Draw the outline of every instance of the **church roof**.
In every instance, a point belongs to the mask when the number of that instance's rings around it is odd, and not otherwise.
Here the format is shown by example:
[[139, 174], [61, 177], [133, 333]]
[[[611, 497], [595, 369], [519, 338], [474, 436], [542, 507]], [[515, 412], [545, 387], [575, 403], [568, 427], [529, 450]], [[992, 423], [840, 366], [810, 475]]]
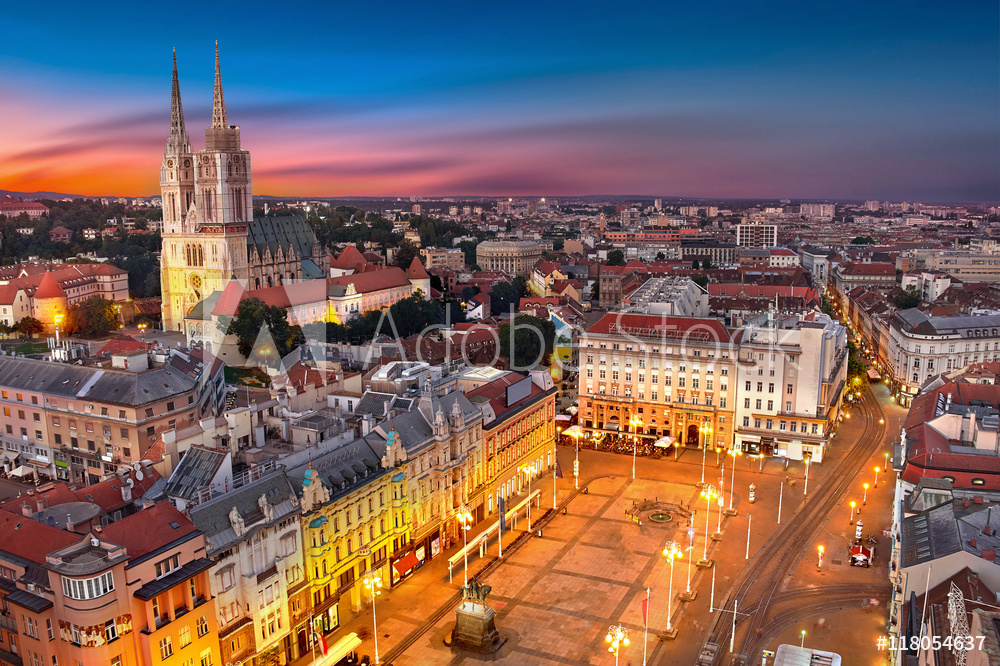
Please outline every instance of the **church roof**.
[[45, 272], [37, 289], [34, 295], [34, 299], [63, 298], [67, 296], [56, 280], [52, 273], [47, 271]]
[[406, 272], [408, 279], [428, 279], [429, 276], [418, 257], [414, 257]]
[[315, 235], [305, 219], [298, 217], [268, 217], [266, 218], [256, 218], [249, 223], [247, 236], [248, 250], [255, 252], [262, 257], [268, 249], [273, 257], [280, 247], [283, 254], [288, 255], [292, 249], [301, 257], [310, 257], [312, 253], [312, 246], [315, 240]]

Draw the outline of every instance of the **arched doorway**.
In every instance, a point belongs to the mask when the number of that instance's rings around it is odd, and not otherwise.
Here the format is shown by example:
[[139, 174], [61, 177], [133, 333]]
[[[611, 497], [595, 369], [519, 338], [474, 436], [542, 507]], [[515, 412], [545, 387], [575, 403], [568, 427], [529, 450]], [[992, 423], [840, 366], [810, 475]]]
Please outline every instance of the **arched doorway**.
[[687, 433], [686, 444], [689, 446], [699, 446], [699, 439], [698, 424], [690, 424], [687, 429]]

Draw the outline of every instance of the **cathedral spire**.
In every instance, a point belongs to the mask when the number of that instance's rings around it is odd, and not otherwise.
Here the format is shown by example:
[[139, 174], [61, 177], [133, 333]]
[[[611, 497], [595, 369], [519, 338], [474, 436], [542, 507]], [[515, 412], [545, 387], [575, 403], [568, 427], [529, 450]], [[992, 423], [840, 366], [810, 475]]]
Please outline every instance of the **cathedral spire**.
[[220, 64], [218, 43], [216, 40], [215, 63], [215, 75], [214, 92], [213, 111], [212, 128], [227, 128], [228, 124], [226, 114], [221, 77], [221, 69]]
[[174, 48], [173, 55], [172, 90], [171, 97], [171, 109], [170, 132], [168, 144], [178, 147], [184, 147], [189, 145], [189, 142], [186, 130], [179, 87], [176, 52]]

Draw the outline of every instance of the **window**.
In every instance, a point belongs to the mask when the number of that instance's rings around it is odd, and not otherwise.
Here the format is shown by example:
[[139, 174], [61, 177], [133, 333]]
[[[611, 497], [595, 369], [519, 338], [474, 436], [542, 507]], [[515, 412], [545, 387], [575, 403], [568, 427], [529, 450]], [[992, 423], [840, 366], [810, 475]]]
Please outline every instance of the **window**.
[[768, 411], [772, 411], [774, 407], [773, 406], [773, 400], [768, 400], [767, 403], [767, 409]]
[[981, 486], [985, 485], [985, 480], [982, 478], [975, 478], [971, 479], [971, 484], [975, 486]]
[[154, 414], [153, 413], [153, 409], [151, 408], [146, 408], [145, 411], [145, 417], [148, 418], [152, 418]]
[[745, 384], [745, 390], [749, 392], [750, 391], [752, 390], [752, 384], [750, 381], [746, 381]]
[[85, 579], [78, 579], [62, 577], [63, 591], [64, 595], [72, 599], [83, 600], [98, 598], [114, 590], [114, 582], [112, 572], [107, 572], [96, 577]]
[[51, 619], [46, 619], [46, 628], [48, 640], [54, 640], [54, 631]]
[[762, 392], [763, 390], [763, 382], [757, 382], [757, 392]]
[[220, 590], [225, 591], [230, 589], [235, 585], [234, 576], [234, 564], [217, 573], [217, 577], [219, 581]]
[[766, 422], [766, 429], [772, 429], [773, 422], [772, 419], [767, 419]]
[[749, 409], [751, 405], [751, 399], [749, 398], [745, 398], [744, 405], [746, 409]]
[[207, 616], [203, 616], [198, 619], [197, 624], [197, 632], [199, 637], [205, 636], [209, 631], [209, 626], [207, 620]]
[[[719, 399], [719, 407], [723, 409], [727, 408], [727, 398], [723, 397]], [[722, 418], [721, 416], [720, 419]]]
[[107, 642], [110, 643], [118, 638], [117, 625], [113, 619], [106, 622], [105, 627], [105, 633]]
[[759, 418], [755, 418], [754, 421], [754, 427], [758, 429], [762, 428], [761, 427], [761, 419]]
[[206, 648], [201, 652], [200, 659], [200, 666], [212, 666], [212, 661], [211, 648]]
[[175, 555], [171, 557], [156, 563], [155, 566], [156, 578], [158, 579], [163, 577], [175, 570], [179, 568], [179, 555]]
[[179, 647], [182, 649], [190, 645], [192, 641], [191, 636], [190, 627], [186, 625], [181, 627], [179, 631], [178, 636]]
[[743, 426], [745, 427], [749, 427], [750, 423], [750, 418], [748, 417], [744, 417], [743, 420]]
[[38, 637], [38, 630], [36, 620], [27, 616], [22, 616], [23, 621], [24, 633], [27, 635], [37, 639]]
[[171, 401], [167, 403], [167, 411], [173, 411], [175, 407], [175, 403]]
[[789, 395], [793, 394], [793, 385], [788, 383], [786, 391]]
[[160, 640], [159, 645], [160, 650], [161, 660], [164, 660], [168, 658], [173, 655], [173, 650], [171, 638], [168, 636]]

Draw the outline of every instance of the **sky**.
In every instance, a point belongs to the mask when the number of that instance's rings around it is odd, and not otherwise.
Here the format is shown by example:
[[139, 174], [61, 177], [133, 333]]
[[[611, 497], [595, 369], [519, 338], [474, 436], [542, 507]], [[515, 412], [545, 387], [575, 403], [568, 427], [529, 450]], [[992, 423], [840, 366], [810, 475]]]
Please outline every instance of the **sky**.
[[996, 0], [960, 2], [590, 2], [278, 3], [65, 3], [5, 3], [0, 14], [0, 189], [128, 196], [158, 195], [159, 167], [169, 127], [171, 49], [176, 48], [187, 130], [197, 151], [210, 120], [215, 40], [219, 43], [228, 120], [241, 126], [243, 147], [251, 151], [254, 194], [284, 196], [519, 196], [632, 195], [720, 198], [865, 199], [924, 201], [1000, 201], [1000, 9]]

